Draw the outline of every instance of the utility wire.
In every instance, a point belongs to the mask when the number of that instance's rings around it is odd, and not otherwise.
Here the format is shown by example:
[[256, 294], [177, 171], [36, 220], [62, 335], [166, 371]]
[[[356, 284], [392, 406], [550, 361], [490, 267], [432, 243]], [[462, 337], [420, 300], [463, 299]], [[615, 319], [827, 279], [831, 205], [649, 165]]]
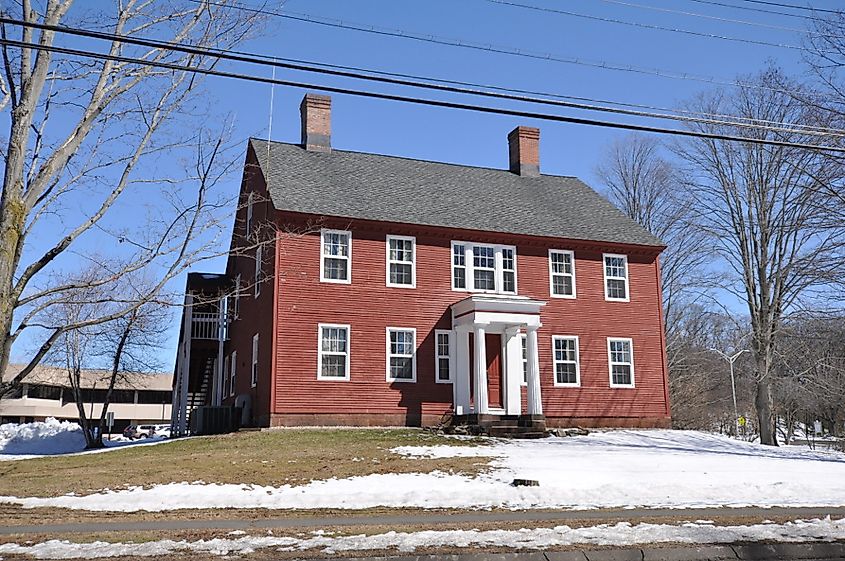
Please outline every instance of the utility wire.
[[520, 110], [477, 105], [355, 89], [263, 77], [194, 66], [184, 65], [70, 48], [53, 46], [0, 38], [0, 44], [21, 48], [27, 48], [75, 56], [120, 62], [241, 80], [301, 88], [347, 95], [483, 113], [504, 115], [524, 118], [583, 125], [694, 138], [699, 138], [823, 151], [837, 153], [845, 153], [845, 148], [831, 145], [821, 145], [732, 135], [599, 120]]
[[536, 52], [508, 46], [475, 43], [458, 39], [446, 38], [428, 34], [418, 34], [401, 30], [376, 27], [371, 25], [331, 19], [300, 13], [274, 11], [237, 5], [224, 4], [213, 0], [188, 0], [195, 3], [208, 4], [224, 8], [271, 16], [317, 25], [359, 32], [392, 37], [448, 46], [527, 58], [544, 61], [548, 61], [630, 73], [657, 76], [662, 78], [693, 81], [722, 86], [738, 87], [774, 91], [778, 90], [755, 84], [703, 76], [682, 72], [640, 67], [604, 61], [598, 61], [564, 56], [551, 53]]
[[[524, 9], [556, 14], [605, 23], [610, 23], [629, 26], [643, 29], [664, 31], [712, 39], [722, 40], [754, 45], [805, 51], [813, 51], [803, 46], [783, 43], [776, 43], [765, 41], [710, 33], [681, 28], [675, 28], [598, 16], [547, 7], [521, 3], [510, 0], [485, 0], [491, 3]], [[825, 53], [834, 54], [834, 51], [819, 51]]]
[[779, 7], [808, 11], [819, 13], [842, 14], [842, 10], [834, 10], [818, 8], [793, 4], [782, 2], [777, 2], [765, 0], [740, 0], [747, 3], [758, 4]]
[[841, 35], [830, 36], [820, 32], [806, 29], [769, 24], [755, 21], [736, 19], [688, 11], [642, 4], [620, 0], [596, 0], [601, 2], [633, 8], [700, 18], [719, 22], [737, 24], [789, 32], [822, 36], [839, 39], [845, 38], [845, 36]]
[[422, 83], [417, 76], [413, 80], [383, 76], [372, 76], [346, 70], [331, 69], [280, 61], [265, 55], [237, 54], [219, 49], [192, 46], [179, 43], [121, 35], [92, 30], [24, 21], [0, 16], [0, 24], [21, 25], [26, 27], [115, 42], [127, 43], [157, 49], [166, 49], [201, 56], [210, 56], [220, 60], [227, 60], [285, 69], [332, 75], [347, 78], [358, 79], [403, 86], [431, 89], [444, 92], [478, 96], [522, 102], [550, 105], [582, 110], [603, 112], [655, 119], [663, 119], [703, 124], [753, 129], [763, 129], [777, 132], [805, 134], [809, 135], [845, 137], [845, 130], [829, 129], [823, 130], [804, 128], [800, 131], [795, 129], [796, 125], [789, 123], [778, 123], [774, 126], [743, 122], [680, 115], [610, 107], [600, 105], [526, 96], [502, 92], [495, 92], [474, 88], [470, 89], [433, 83]]
[[777, 15], [803, 20], [816, 21], [823, 21], [823, 19], [817, 17], [774, 10], [763, 8], [732, 4], [715, 0], [689, 0], [689, 1], [701, 4], [723, 7], [739, 10]]

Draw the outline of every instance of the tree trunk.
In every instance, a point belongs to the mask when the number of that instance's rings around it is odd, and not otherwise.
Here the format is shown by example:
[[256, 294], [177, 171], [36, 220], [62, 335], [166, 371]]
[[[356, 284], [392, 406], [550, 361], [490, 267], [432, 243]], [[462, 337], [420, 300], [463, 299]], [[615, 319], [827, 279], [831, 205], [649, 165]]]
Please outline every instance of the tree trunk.
[[777, 446], [774, 429], [773, 406], [773, 400], [769, 380], [769, 376], [763, 376], [756, 384], [755, 406], [757, 415], [761, 444]]

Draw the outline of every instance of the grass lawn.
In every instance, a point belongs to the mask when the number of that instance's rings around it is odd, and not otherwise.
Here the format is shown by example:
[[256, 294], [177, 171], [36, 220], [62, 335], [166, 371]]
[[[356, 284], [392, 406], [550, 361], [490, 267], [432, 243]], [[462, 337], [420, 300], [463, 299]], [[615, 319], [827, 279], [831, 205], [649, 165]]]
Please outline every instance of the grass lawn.
[[410, 459], [390, 452], [392, 447], [410, 445], [478, 445], [484, 441], [451, 439], [414, 429], [286, 429], [185, 439], [155, 446], [130, 447], [104, 453], [0, 462], [0, 495], [49, 497], [70, 493], [87, 494], [105, 489], [117, 489], [138, 485], [146, 486], [174, 482], [239, 483], [275, 486], [306, 483], [315, 479], [341, 478], [378, 473], [398, 473], [439, 471], [474, 474], [486, 468], [485, 458]]

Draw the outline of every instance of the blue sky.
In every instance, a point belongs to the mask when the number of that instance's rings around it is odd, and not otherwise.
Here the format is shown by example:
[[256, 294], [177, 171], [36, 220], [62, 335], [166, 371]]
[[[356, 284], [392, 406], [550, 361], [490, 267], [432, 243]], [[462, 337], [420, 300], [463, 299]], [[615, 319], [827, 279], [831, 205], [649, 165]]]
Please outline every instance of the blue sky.
[[[771, 61], [795, 76], [805, 72], [799, 50], [748, 44], [633, 27], [520, 8], [489, 1], [292, 0], [266, 3], [268, 9], [461, 40], [607, 64], [647, 68], [730, 81], [739, 75], [755, 73]], [[269, 55], [574, 96], [675, 108], [698, 93], [716, 87], [707, 83], [526, 58], [362, 33], [271, 17], [262, 33], [240, 49]], [[507, 166], [507, 133], [519, 123], [541, 128], [541, 168], [544, 173], [578, 176], [600, 190], [592, 171], [606, 148], [624, 131], [531, 120], [338, 95], [333, 95], [333, 146], [337, 148], [472, 165], [503, 168]], [[805, 28], [808, 22], [795, 18], [708, 5], [690, 0], [513, 0], [519, 3], [565, 10], [593, 16], [799, 46], [804, 39], [798, 32], [752, 26], [639, 8], [637, 4], [743, 20], [771, 26]], [[273, 114], [269, 114], [271, 86], [211, 77], [205, 85], [219, 118], [234, 118], [235, 138], [266, 137], [272, 120], [272, 140], [294, 142], [299, 140], [298, 104], [305, 90], [275, 86]], [[276, 77], [383, 91], [401, 91], [383, 86], [279, 70]], [[507, 104], [406, 89], [405, 94], [502, 106]], [[612, 120], [625, 118], [536, 106], [541, 111]], [[221, 68], [270, 75], [270, 69], [225, 64]], [[163, 354], [163, 364], [173, 365], [176, 330]], [[110, 0], [100, 0], [86, 9], [114, 9]], [[837, 8], [835, 0], [815, 0], [814, 7]], [[239, 186], [239, 176], [233, 176], [227, 188], [233, 196]], [[207, 263], [203, 270], [222, 271], [222, 261]], [[128, 209], [115, 219], [138, 220]], [[764, 7], [741, 0], [727, 0], [733, 5]], [[243, 0], [243, 4], [260, 7], [259, 0]]]

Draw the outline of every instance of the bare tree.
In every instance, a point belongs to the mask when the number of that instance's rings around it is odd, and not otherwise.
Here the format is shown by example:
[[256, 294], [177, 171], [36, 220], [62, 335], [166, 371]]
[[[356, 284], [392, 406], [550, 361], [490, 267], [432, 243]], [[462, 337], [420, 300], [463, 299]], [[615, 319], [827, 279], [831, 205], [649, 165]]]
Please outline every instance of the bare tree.
[[[0, 26], [0, 37], [18, 40], [22, 45], [3, 44], [0, 51], [3, 67], [0, 77], [0, 106], [9, 117], [9, 136], [0, 139], [0, 155], [5, 163], [0, 213], [0, 373], [7, 371], [14, 343], [35, 327], [46, 335], [13, 380], [0, 383], [0, 395], [20, 384], [65, 334], [130, 315], [149, 302], [160, 300], [168, 282], [198, 260], [203, 259], [224, 235], [214, 212], [229, 208], [222, 199], [213, 197], [210, 190], [232, 167], [234, 160], [223, 156], [232, 148], [225, 139], [229, 128], [223, 123], [215, 133], [209, 129], [211, 104], [202, 100], [199, 77], [188, 70], [165, 69], [149, 64], [58, 55], [46, 49], [57, 43], [56, 31], [25, 26]], [[230, 2], [128, 0], [112, 5], [112, 11], [86, 12], [86, 5], [76, 7], [76, 21], [122, 36], [145, 36], [205, 48], [230, 49], [256, 28], [256, 14], [230, 8]], [[124, 302], [107, 313], [63, 323], [50, 322], [49, 308], [66, 304], [69, 295], [87, 287], [103, 286], [140, 271], [151, 271], [149, 291]], [[211, 67], [217, 62], [213, 55], [187, 54], [170, 49], [131, 46], [118, 38], [106, 44], [108, 54], [188, 67]], [[14, 16], [30, 24], [65, 25], [74, 0], [45, 0], [40, 12], [29, 0], [21, 0]], [[94, 264], [99, 272], [84, 284], [58, 282], [81, 265]], [[115, 250], [106, 256], [92, 255], [82, 248], [94, 244]], [[133, 221], [120, 220], [131, 213]]]
[[632, 134], [617, 141], [609, 149], [596, 169], [596, 174], [605, 187], [609, 199], [627, 215], [668, 245], [660, 257], [664, 317], [667, 334], [667, 347], [670, 369], [686, 355], [675, 351], [681, 347], [679, 328], [685, 314], [692, 308], [685, 307], [695, 298], [690, 290], [697, 286], [698, 278], [708, 257], [705, 246], [706, 238], [690, 221], [691, 202], [676, 168], [660, 154], [661, 146], [654, 138], [638, 134]]
[[[750, 326], [750, 340], [755, 362], [755, 405], [762, 444], [776, 445], [772, 391], [778, 334], [788, 313], [800, 309], [826, 306], [825, 295], [843, 272], [843, 237], [845, 225], [835, 211], [840, 203], [830, 187], [841, 180], [841, 167], [829, 165], [829, 161], [817, 151], [785, 146], [772, 146], [699, 138], [679, 145], [676, 152], [685, 162], [686, 185], [694, 201], [694, 218], [708, 237], [725, 271], [721, 281], [714, 275], [719, 288], [746, 304]], [[699, 124], [694, 128], [712, 133], [729, 132], [757, 139], [772, 139], [805, 143], [815, 140], [800, 132], [787, 132], [766, 127], [765, 122], [823, 125], [826, 114], [788, 92], [807, 92], [802, 86], [786, 78], [776, 69], [768, 69], [757, 76], [743, 81], [745, 86], [704, 96], [691, 105], [702, 112], [733, 115], [761, 124], [757, 129], [737, 131], [719, 125]]]

